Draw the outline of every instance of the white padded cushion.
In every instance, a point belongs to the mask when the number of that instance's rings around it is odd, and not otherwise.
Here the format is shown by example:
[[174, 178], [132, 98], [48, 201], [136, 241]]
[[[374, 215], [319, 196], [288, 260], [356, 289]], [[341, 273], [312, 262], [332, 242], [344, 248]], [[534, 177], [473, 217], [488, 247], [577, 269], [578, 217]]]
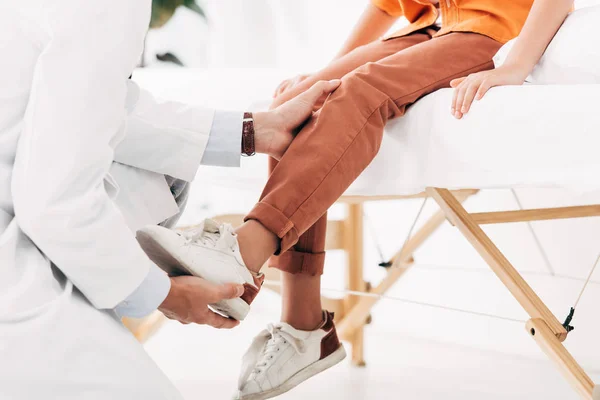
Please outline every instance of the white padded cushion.
[[[596, 111], [600, 100], [600, 84], [592, 85], [525, 85], [493, 88], [482, 101], [475, 102], [471, 112], [459, 121], [448, 112], [453, 93], [451, 89], [443, 89], [425, 97], [409, 108], [405, 116], [388, 124], [379, 154], [347, 191], [347, 195], [396, 195], [417, 193], [428, 187], [460, 188], [567, 187], [582, 191], [600, 190], [600, 158], [597, 153], [600, 146], [600, 114]], [[181, 69], [144, 69], [134, 72], [134, 80], [147, 89], [166, 99], [226, 109], [247, 109], [253, 98], [268, 99], [277, 83], [292, 72], [258, 69], [236, 70], [221, 69], [207, 70]], [[237, 211], [241, 202], [248, 200], [249, 207], [253, 206], [267, 178], [266, 157], [249, 157], [242, 159], [242, 169], [229, 168], [201, 167], [193, 186], [202, 191], [219, 186], [247, 189], [248, 194], [231, 200]]]
[[[591, 6], [574, 11], [567, 18], [555, 36], [527, 81], [536, 84], [600, 84], [600, 34], [598, 34], [597, 25], [600, 21], [600, 6]], [[513, 39], [502, 47], [494, 58], [495, 67], [500, 67], [504, 62], [516, 39]]]

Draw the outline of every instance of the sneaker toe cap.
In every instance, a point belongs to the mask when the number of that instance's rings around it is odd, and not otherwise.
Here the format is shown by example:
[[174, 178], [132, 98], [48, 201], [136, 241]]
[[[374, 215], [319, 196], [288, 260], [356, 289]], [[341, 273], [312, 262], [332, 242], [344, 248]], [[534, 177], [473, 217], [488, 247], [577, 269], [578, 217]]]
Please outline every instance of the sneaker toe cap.
[[239, 391], [240, 397], [242, 399], [244, 395], [245, 396], [262, 392], [262, 389], [260, 385], [254, 380], [248, 380], [242, 387]]
[[160, 226], [154, 225], [144, 227], [137, 232], [136, 236], [140, 244], [160, 243], [161, 245], [166, 247], [173, 246], [180, 246], [184, 239], [179, 235], [175, 232], [169, 229]]
[[138, 232], [153, 236], [162, 236], [167, 235], [173, 232], [171, 229], [166, 228], [159, 225], [147, 225], [138, 230]]

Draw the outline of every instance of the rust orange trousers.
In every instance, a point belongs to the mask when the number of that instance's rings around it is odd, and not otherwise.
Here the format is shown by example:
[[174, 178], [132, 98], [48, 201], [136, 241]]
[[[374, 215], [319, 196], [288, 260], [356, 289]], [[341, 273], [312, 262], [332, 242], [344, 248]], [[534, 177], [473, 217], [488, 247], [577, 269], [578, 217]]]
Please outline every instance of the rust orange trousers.
[[[493, 68], [492, 58], [501, 46], [499, 42], [485, 36], [473, 33], [454, 33], [434, 38], [430, 37], [436, 30], [430, 28], [402, 37], [372, 43], [356, 49], [284, 93], [275, 101], [281, 103], [306, 90], [319, 80], [342, 79], [340, 87], [326, 99], [323, 105], [299, 133], [278, 164], [272, 160], [270, 176], [259, 201], [246, 218], [258, 221], [281, 239], [280, 252], [270, 260], [269, 265], [289, 273], [322, 275], [325, 257], [326, 212], [377, 155], [381, 143], [385, 125], [389, 119], [402, 116], [408, 107], [422, 97], [441, 88], [449, 87], [450, 80]], [[452, 104], [448, 104], [448, 114]]]

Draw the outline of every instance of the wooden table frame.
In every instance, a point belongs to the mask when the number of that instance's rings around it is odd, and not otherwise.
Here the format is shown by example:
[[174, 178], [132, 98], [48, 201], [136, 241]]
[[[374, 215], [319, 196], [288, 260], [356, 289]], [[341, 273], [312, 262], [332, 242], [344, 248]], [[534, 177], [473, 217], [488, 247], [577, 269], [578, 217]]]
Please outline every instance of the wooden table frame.
[[[345, 196], [339, 200], [347, 206], [347, 217], [342, 221], [328, 221], [327, 250], [342, 249], [347, 252], [347, 290], [383, 295], [403, 276], [414, 263], [413, 254], [446, 220], [456, 227], [482, 257], [531, 318], [526, 325], [526, 331], [554, 363], [583, 400], [600, 400], [600, 389], [594, 390], [594, 383], [562, 343], [567, 337], [567, 331], [482, 229], [479, 225], [486, 224], [600, 216], [600, 205], [478, 213], [468, 213], [461, 204], [479, 190], [459, 190], [453, 191], [437, 188], [428, 188], [425, 192], [410, 196]], [[370, 201], [390, 200], [425, 197], [433, 198], [441, 208], [408, 239], [401, 250], [390, 260], [393, 264], [386, 276], [378, 285], [373, 287], [363, 279], [363, 204]], [[336, 313], [336, 324], [338, 333], [342, 339], [350, 342], [352, 346], [352, 364], [364, 366], [364, 326], [370, 322], [370, 313], [373, 306], [379, 301], [379, 297], [347, 295], [343, 298], [334, 299], [323, 297], [323, 307]], [[214, 218], [237, 225], [241, 223], [242, 215], [222, 215]], [[278, 270], [266, 269], [267, 281], [278, 281]], [[137, 335], [146, 338], [151, 328], [142, 324], [143, 333]], [[279, 292], [280, 286], [266, 284], [271, 289]]]
[[[594, 383], [563, 345], [568, 333], [561, 323], [548, 308], [481, 228], [480, 225], [583, 217], [600, 216], [600, 205], [566, 207], [479, 213], [468, 213], [461, 204], [478, 190], [461, 190], [453, 191], [437, 188], [428, 188], [424, 193], [411, 196], [354, 196], [341, 198], [340, 202], [346, 204], [348, 210], [346, 219], [342, 221], [329, 221], [328, 230], [327, 249], [344, 249], [347, 254], [347, 286], [349, 290], [381, 295], [393, 286], [409, 269], [414, 264], [413, 253], [447, 220], [456, 227], [482, 257], [531, 318], [526, 325], [526, 331], [555, 364], [583, 400], [600, 399], [600, 393], [594, 394]], [[376, 286], [372, 287], [363, 277], [363, 204], [369, 201], [431, 197], [441, 208], [410, 237], [399, 252], [390, 260], [393, 264], [385, 278]], [[370, 311], [379, 300], [378, 296], [361, 297], [349, 295], [341, 299], [323, 298], [324, 307], [336, 312], [336, 327], [341, 338], [350, 342], [352, 346], [352, 362], [356, 365], [365, 365], [363, 328], [370, 322]], [[277, 280], [276, 271], [270, 271], [268, 280]], [[273, 290], [279, 290], [279, 286], [272, 286]]]

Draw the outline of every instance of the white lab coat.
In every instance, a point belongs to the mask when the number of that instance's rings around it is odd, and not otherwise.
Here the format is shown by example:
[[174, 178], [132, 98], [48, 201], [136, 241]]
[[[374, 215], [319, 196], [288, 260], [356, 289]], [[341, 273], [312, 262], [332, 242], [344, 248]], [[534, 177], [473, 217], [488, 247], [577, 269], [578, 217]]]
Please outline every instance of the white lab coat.
[[138, 288], [152, 264], [138, 246], [132, 231], [146, 223], [157, 223], [178, 211], [162, 174], [191, 181], [206, 147], [214, 111], [171, 103], [159, 103], [127, 79], [140, 55], [150, 13], [150, 0], [114, 0], [92, 1], [70, 0], [31, 0], [27, 1], [0, 1], [0, 118], [0, 399], [178, 399], [178, 392], [110, 310]]

